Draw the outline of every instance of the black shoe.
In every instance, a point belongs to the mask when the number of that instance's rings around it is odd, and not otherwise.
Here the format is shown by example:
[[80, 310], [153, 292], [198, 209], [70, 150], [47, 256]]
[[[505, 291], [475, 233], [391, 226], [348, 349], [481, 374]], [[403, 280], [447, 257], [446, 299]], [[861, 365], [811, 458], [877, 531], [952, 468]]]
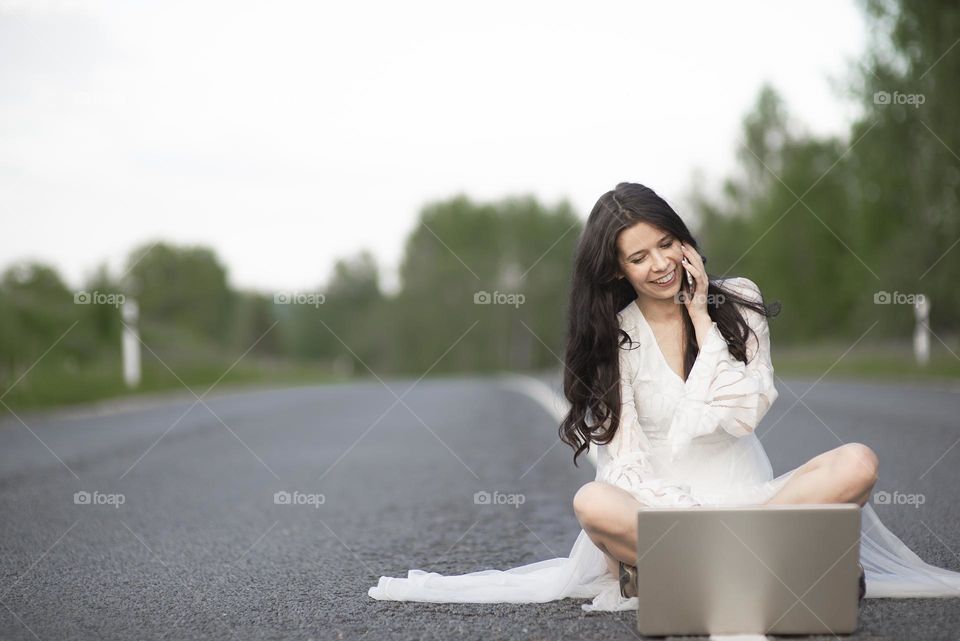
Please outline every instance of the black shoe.
[[861, 604], [864, 597], [866, 588], [865, 581], [865, 576], [864, 571], [862, 565], [858, 562], [859, 574], [859, 583], [858, 606]]
[[621, 597], [628, 598], [637, 596], [637, 581], [636, 568], [633, 566], [626, 566], [621, 560], [619, 563], [619, 580]]

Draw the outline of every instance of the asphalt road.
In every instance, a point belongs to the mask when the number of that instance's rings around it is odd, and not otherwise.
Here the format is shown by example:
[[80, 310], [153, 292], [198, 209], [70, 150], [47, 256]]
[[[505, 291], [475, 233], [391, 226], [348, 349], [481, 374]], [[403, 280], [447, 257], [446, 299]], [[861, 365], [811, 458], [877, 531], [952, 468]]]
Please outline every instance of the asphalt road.
[[[374, 601], [366, 593], [380, 575], [403, 576], [411, 567], [451, 574], [517, 565], [568, 554], [579, 530], [569, 502], [579, 486], [594, 477], [588, 462], [574, 469], [567, 448], [557, 442], [554, 417], [505, 379], [456, 378], [378, 382], [211, 395], [198, 404], [193, 397], [91, 410], [14, 416], [0, 405], [0, 639], [635, 639], [634, 612], [586, 614], [577, 599], [530, 605], [433, 604]], [[879, 490], [923, 497], [923, 504], [873, 504], [883, 521], [926, 561], [960, 571], [960, 425], [960, 393], [932, 389], [822, 382], [780, 381], [781, 396], [758, 431], [777, 475], [842, 442], [861, 441], [876, 449], [881, 459]], [[960, 599], [868, 599], [862, 609], [858, 639], [956, 639], [960, 623]], [[482, 491], [523, 496], [523, 504], [476, 505], [473, 494]]]

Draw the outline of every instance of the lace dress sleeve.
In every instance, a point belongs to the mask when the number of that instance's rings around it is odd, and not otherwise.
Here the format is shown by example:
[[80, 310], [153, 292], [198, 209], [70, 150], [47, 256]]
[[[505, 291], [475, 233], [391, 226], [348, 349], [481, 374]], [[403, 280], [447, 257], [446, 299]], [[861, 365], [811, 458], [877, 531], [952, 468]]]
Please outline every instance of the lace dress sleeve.
[[[778, 396], [774, 383], [774, 372], [771, 361], [768, 323], [766, 317], [749, 309], [741, 308], [744, 318], [755, 334], [747, 335], [747, 365], [736, 359], [729, 353], [728, 346], [714, 321], [684, 385], [683, 392], [672, 419], [668, 434], [672, 457], [676, 459], [694, 438], [723, 430], [734, 436], [741, 437], [752, 433]], [[760, 289], [750, 279], [740, 278], [737, 289], [746, 297], [755, 301], [761, 301]]]
[[612, 440], [606, 446], [610, 460], [598, 472], [597, 480], [609, 483], [627, 491], [638, 500], [649, 506], [682, 506], [699, 505], [698, 501], [691, 495], [689, 486], [675, 483], [658, 477], [650, 462], [651, 445], [639, 422], [634, 391], [635, 369], [629, 354], [629, 342], [620, 348], [619, 362], [620, 374], [621, 411], [619, 426]]

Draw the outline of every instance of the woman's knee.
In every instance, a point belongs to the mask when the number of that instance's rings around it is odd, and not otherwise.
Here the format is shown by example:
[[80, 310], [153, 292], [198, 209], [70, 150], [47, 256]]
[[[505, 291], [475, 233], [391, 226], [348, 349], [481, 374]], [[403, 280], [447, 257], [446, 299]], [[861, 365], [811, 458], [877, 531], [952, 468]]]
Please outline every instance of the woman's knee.
[[603, 495], [605, 491], [603, 484], [597, 481], [591, 481], [582, 486], [576, 493], [573, 499], [573, 506], [575, 514], [578, 520], [584, 528], [588, 528], [596, 523], [598, 514], [602, 503], [604, 499]]
[[575, 495], [573, 501], [574, 510], [577, 518], [585, 530], [609, 533], [620, 531], [621, 525], [616, 517], [621, 512], [626, 513], [628, 503], [633, 500], [619, 488], [608, 483], [597, 481], [591, 481], [582, 486]]
[[878, 476], [879, 460], [875, 452], [869, 447], [861, 443], [852, 442], [836, 448], [835, 468], [840, 470], [849, 483], [862, 491], [871, 487], [876, 483]]

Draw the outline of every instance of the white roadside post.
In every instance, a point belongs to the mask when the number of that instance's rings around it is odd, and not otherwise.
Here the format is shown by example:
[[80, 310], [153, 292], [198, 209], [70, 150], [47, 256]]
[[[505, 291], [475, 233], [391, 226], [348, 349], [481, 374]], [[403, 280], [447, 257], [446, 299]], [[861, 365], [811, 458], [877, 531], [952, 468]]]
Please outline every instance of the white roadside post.
[[913, 340], [914, 355], [917, 363], [922, 366], [926, 366], [929, 360], [930, 340], [929, 336], [930, 332], [928, 327], [930, 308], [929, 298], [921, 294], [916, 299], [914, 303], [915, 325]]
[[130, 388], [138, 387], [141, 380], [141, 357], [140, 342], [138, 336], [138, 306], [135, 300], [128, 298], [122, 304], [122, 315], [124, 322], [124, 327], [122, 333], [122, 358], [124, 383]]

